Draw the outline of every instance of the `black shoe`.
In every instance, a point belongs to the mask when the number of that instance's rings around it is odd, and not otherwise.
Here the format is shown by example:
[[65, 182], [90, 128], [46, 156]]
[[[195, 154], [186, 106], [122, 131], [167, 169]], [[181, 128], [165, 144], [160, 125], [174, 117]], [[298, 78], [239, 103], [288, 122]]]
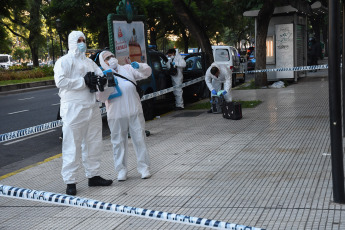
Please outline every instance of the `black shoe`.
[[180, 107], [175, 107], [175, 111], [184, 110], [184, 108]]
[[150, 131], [146, 130], [145, 131], [146, 137], [150, 136]]
[[94, 176], [94, 177], [88, 179], [88, 186], [108, 186], [112, 184], [113, 182], [112, 180], [108, 180], [101, 178], [103, 177], [98, 176]]
[[76, 195], [76, 191], [77, 193], [76, 188], [76, 184], [67, 184], [66, 194], [69, 195]]
[[212, 109], [211, 109], [206, 112], [208, 113], [212, 113]]

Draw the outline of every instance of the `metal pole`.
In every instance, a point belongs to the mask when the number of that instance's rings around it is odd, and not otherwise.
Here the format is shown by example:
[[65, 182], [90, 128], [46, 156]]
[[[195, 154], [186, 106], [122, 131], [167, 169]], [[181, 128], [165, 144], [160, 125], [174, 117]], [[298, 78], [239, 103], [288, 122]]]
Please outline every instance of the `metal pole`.
[[330, 122], [331, 151], [332, 169], [333, 191], [333, 196], [334, 202], [341, 203], [345, 203], [344, 184], [343, 154], [342, 131], [341, 99], [340, 68], [339, 38], [339, 22], [340, 18], [339, 5], [339, 0], [329, 0], [329, 67], [328, 71], [329, 81], [329, 100]]
[[[345, 57], [344, 59], [345, 53], [345, 48], [344, 50], [345, 44], [345, 4], [343, 1], [342, 3], [343, 15], [342, 19], [343, 19], [342, 27], [343, 25], [342, 32], [342, 68], [342, 78], [341, 76], [342, 84], [342, 98], [343, 104], [342, 102], [343, 110], [343, 121], [345, 121], [345, 85]], [[345, 126], [343, 123], [343, 138], [345, 135]]]
[[61, 33], [59, 32], [60, 43], [60, 47], [61, 57], [63, 56], [63, 50], [62, 46]]

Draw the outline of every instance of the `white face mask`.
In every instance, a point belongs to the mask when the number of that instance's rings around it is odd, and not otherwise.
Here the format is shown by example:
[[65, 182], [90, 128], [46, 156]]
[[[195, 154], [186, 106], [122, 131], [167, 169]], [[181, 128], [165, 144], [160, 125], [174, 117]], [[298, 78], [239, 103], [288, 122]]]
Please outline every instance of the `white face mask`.
[[117, 68], [118, 64], [118, 60], [115, 58], [110, 58], [110, 60], [108, 62], [110, 68], [115, 69]]
[[81, 42], [77, 44], [78, 48], [80, 51], [81, 52], [85, 52], [86, 50], [86, 44], [83, 42]]

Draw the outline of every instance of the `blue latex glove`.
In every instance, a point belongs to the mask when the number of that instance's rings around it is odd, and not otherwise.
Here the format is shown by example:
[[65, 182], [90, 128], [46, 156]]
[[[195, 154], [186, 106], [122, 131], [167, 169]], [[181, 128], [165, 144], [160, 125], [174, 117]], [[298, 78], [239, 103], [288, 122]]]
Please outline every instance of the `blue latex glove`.
[[217, 91], [214, 89], [210, 92], [214, 95], [217, 95]]
[[223, 95], [227, 94], [227, 91], [224, 90], [222, 93]]
[[139, 63], [134, 61], [134, 62], [131, 63], [131, 66], [135, 69], [139, 69]]
[[173, 65], [175, 65], [175, 62], [170, 63]]

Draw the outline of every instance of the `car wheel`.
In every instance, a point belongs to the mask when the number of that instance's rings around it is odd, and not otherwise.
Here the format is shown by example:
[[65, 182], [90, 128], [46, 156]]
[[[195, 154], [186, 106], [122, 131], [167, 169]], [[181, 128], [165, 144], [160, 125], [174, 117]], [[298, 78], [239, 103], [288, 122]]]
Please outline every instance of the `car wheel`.
[[152, 120], [153, 120], [155, 116], [154, 99], [150, 99], [150, 100], [143, 101], [142, 104], [143, 111], [144, 115], [145, 121]]
[[244, 83], [245, 81], [245, 74], [243, 74], [243, 78], [239, 80], [240, 83]]

